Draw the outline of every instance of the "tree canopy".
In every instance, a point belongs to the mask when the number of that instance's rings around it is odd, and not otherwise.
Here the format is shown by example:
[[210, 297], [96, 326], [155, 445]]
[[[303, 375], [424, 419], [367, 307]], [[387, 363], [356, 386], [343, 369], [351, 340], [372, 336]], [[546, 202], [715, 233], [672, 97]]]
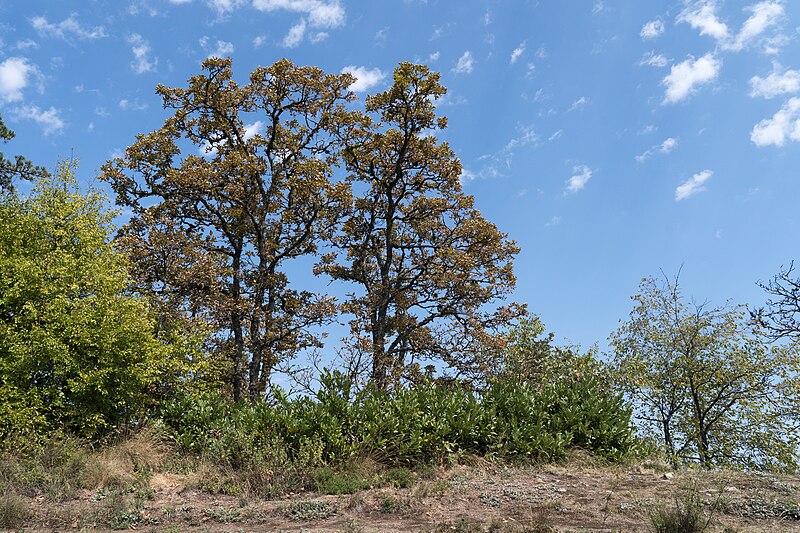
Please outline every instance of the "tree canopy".
[[[12, 159], [6, 158], [2, 152], [0, 152], [0, 193], [4, 190], [13, 190], [13, 181], [16, 179], [22, 179], [29, 180], [44, 176], [48, 173], [43, 167], [34, 165], [31, 161], [22, 156], [18, 155]], [[15, 137], [15, 133], [6, 126], [0, 115], [0, 139], [3, 143], [7, 143]]]
[[685, 301], [676, 280], [646, 278], [641, 283], [639, 293], [633, 297], [635, 306], [630, 316], [610, 338], [614, 350], [613, 361], [619, 382], [633, 400], [645, 432], [657, 437], [672, 461], [697, 461], [705, 466], [730, 465], [776, 469], [796, 469], [798, 438], [792, 404], [797, 400], [786, 352], [770, 349], [762, 332], [751, 327], [743, 307], [726, 305], [717, 307]]

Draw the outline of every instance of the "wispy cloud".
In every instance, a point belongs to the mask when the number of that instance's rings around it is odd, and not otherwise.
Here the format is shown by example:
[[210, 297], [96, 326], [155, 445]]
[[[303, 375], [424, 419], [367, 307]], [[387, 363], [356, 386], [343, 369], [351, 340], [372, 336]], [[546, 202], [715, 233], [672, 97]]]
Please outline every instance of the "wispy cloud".
[[16, 120], [30, 120], [35, 122], [41, 127], [45, 135], [57, 134], [62, 132], [66, 124], [60, 115], [60, 111], [53, 107], [43, 110], [36, 106], [31, 105], [29, 106], [23, 106], [13, 109], [12, 114]]
[[545, 223], [545, 227], [553, 227], [559, 225], [562, 219], [560, 216], [553, 216]]
[[581, 97], [575, 100], [571, 105], [568, 111], [574, 111], [583, 107], [589, 103], [589, 98], [585, 96], [581, 96]]
[[9, 57], [0, 63], [0, 101], [9, 102], [15, 102], [23, 99], [23, 92], [30, 84], [32, 78], [37, 77], [41, 80], [41, 74], [38, 68], [33, 64], [29, 62], [27, 58], [19, 57]]
[[681, 201], [691, 197], [705, 190], [705, 183], [712, 177], [713, 173], [711, 170], [705, 170], [694, 175], [676, 188], [675, 193], [675, 201]]
[[567, 181], [567, 191], [570, 193], [575, 193], [583, 189], [591, 178], [593, 173], [589, 167], [584, 165], [581, 165], [573, 167], [573, 174]]
[[370, 90], [388, 76], [378, 68], [369, 69], [362, 66], [355, 66], [351, 65], [343, 68], [341, 72], [353, 75], [357, 80], [349, 86], [349, 89], [354, 92], [362, 92]]
[[90, 40], [103, 38], [108, 36], [104, 28], [100, 26], [92, 28], [86, 27], [79, 23], [75, 14], [72, 14], [66, 19], [58, 23], [52, 23], [42, 16], [38, 16], [31, 19], [31, 24], [36, 31], [41, 35], [66, 40], [73, 37], [83, 40]]
[[644, 39], [652, 39], [656, 38], [660, 36], [664, 33], [665, 29], [664, 23], [659, 19], [655, 19], [657, 20], [650, 21], [644, 24], [640, 32], [640, 36]]
[[128, 43], [132, 45], [132, 52], [135, 58], [131, 63], [131, 67], [137, 74], [141, 74], [154, 71], [159, 59], [151, 56], [152, 49], [149, 43], [139, 34], [134, 33], [128, 36]]
[[757, 76], [752, 77], [749, 82], [751, 87], [750, 97], [762, 97], [768, 99], [785, 94], [790, 94], [800, 92], [800, 71], [796, 70], [788, 70], [781, 72], [775, 70], [765, 78]]
[[510, 59], [511, 65], [517, 62], [524, 52], [526, 48], [526, 43], [523, 41], [518, 47], [513, 50], [511, 54]]
[[39, 48], [39, 44], [31, 39], [25, 39], [21, 40], [18, 40], [15, 44], [13, 48], [17, 50], [22, 50], [37, 49]]
[[671, 153], [678, 145], [678, 139], [670, 137], [666, 139], [661, 143], [650, 148], [640, 155], [635, 157], [636, 161], [643, 162], [650, 158], [653, 155], [658, 153], [665, 154]]
[[455, 67], [452, 69], [454, 73], [459, 74], [468, 74], [472, 72], [474, 68], [474, 59], [470, 51], [465, 51], [459, 59]]
[[666, 86], [664, 103], [675, 103], [683, 100], [695, 91], [697, 86], [709, 83], [717, 78], [722, 64], [721, 60], [716, 58], [713, 54], [709, 53], [695, 60], [691, 55], [687, 60], [671, 67], [671, 72], [663, 79], [662, 84]]
[[648, 66], [661, 68], [666, 67], [669, 63], [668, 58], [661, 54], [657, 54], [656, 55], [654, 51], [650, 51], [642, 56], [639, 62], [639, 66]]
[[800, 98], [794, 97], [787, 101], [775, 115], [771, 118], [760, 121], [751, 132], [751, 141], [755, 144], [760, 147], [772, 145], [780, 147], [784, 145], [787, 140], [792, 141], [800, 142]]
[[118, 103], [119, 108], [124, 111], [130, 110], [135, 111], [142, 111], [148, 109], [148, 104], [140, 102], [137, 98], [132, 101], [127, 99], [121, 99]]

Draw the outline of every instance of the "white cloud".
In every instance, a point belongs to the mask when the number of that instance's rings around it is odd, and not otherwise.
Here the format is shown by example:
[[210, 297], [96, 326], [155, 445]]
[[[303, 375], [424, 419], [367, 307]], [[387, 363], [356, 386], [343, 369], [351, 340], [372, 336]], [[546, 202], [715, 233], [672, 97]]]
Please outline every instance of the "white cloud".
[[583, 107], [587, 104], [588, 104], [590, 99], [585, 96], [581, 96], [581, 97], [574, 101], [571, 105], [569, 109], [569, 111], [573, 111]]
[[684, 200], [696, 194], [705, 190], [704, 184], [714, 173], [710, 170], [705, 170], [694, 175], [675, 189], [675, 200], [680, 201]]
[[700, 30], [700, 35], [708, 35], [719, 41], [725, 41], [729, 39], [730, 35], [728, 27], [726, 24], [718, 19], [716, 14], [717, 4], [715, 0], [703, 0], [705, 1], [690, 3], [678, 16], [676, 21], [688, 23], [692, 27]]
[[670, 74], [665, 77], [662, 82], [666, 87], [664, 103], [676, 103], [686, 98], [694, 91], [697, 86], [711, 82], [718, 76], [722, 62], [709, 53], [695, 60], [692, 56], [681, 63], [672, 66]]
[[559, 225], [562, 219], [560, 216], [553, 216], [546, 224], [545, 222], [545, 227], [553, 227]]
[[769, 99], [780, 95], [800, 92], [800, 71], [794, 70], [788, 70], [782, 73], [775, 71], [765, 78], [755, 76], [750, 79], [750, 83], [751, 89], [750, 96], [755, 97], [759, 96]]
[[135, 33], [128, 36], [128, 43], [132, 45], [132, 52], [134, 55], [134, 59], [131, 63], [131, 67], [137, 74], [141, 74], [154, 71], [159, 58], [151, 58], [150, 54], [152, 50], [149, 42], [143, 39], [141, 35]]
[[38, 49], [40, 44], [30, 39], [25, 39], [23, 40], [19, 40], [15, 43], [14, 48], [18, 50]]
[[649, 66], [661, 68], [668, 66], [669, 60], [664, 55], [660, 54], [655, 54], [653, 50], [643, 55], [639, 62], [639, 66]]
[[262, 46], [266, 43], [266, 37], [262, 35], [259, 35], [254, 38], [252, 42], [254, 48], [258, 48]]
[[520, 130], [520, 136], [510, 139], [503, 150], [509, 157], [514, 150], [519, 147], [531, 144], [536, 144], [539, 142], [539, 138], [532, 126], [524, 126], [519, 128]]
[[234, 53], [235, 49], [234, 45], [231, 43], [226, 41], [218, 40], [216, 43], [216, 47], [213, 51], [209, 53], [208, 57], [210, 58], [214, 57], [221, 58], [229, 57]]
[[[268, 12], [283, 10], [301, 14], [302, 18], [292, 26], [283, 40], [283, 46], [290, 48], [298, 46], [305, 38], [307, 28], [323, 29], [339, 27], [345, 23], [345, 11], [341, 4], [340, 0], [252, 0], [252, 6], [259, 11]], [[220, 16], [224, 15], [250, 2], [250, 0], [204, 0], [207, 5], [218, 12]], [[310, 40], [315, 43], [325, 40], [328, 36], [326, 32], [321, 31], [311, 34]], [[254, 47], [258, 48], [265, 43], [265, 39], [262, 35], [253, 40]], [[173, 4], [183, 4], [191, 2], [191, 0], [168, 0]]]
[[595, 0], [595, 1], [592, 8], [592, 15], [596, 15], [604, 11], [605, 7], [605, 5], [604, 0]]
[[584, 188], [587, 183], [591, 178], [593, 173], [591, 169], [584, 165], [580, 165], [573, 168], [574, 175], [567, 180], [567, 188], [568, 192], [573, 193], [577, 192]]
[[781, 0], [766, 0], [748, 6], [743, 9], [751, 13], [736, 36], [732, 36], [729, 27], [717, 17], [718, 0], [700, 0], [689, 3], [677, 17], [677, 22], [686, 22], [694, 28], [699, 29], [701, 35], [708, 35], [715, 39], [724, 50], [740, 51], [769, 28], [777, 24], [784, 15], [784, 7]]
[[305, 15], [309, 24], [313, 27], [318, 28], [331, 28], [343, 26], [345, 19], [345, 11], [338, 0], [331, 1], [313, 0], [253, 0], [253, 7], [261, 11], [271, 12], [278, 10], [285, 10], [300, 13]]
[[521, 56], [524, 52], [526, 47], [526, 43], [522, 42], [518, 47], [513, 50], [511, 54], [510, 59], [511, 64], [514, 64]]
[[29, 84], [31, 77], [42, 77], [37, 67], [29, 62], [26, 58], [18, 57], [10, 57], [0, 63], [0, 101], [11, 102], [23, 100], [23, 91]]
[[453, 72], [460, 74], [468, 74], [472, 72], [474, 67], [474, 59], [470, 51], [465, 51], [459, 59], [456, 65], [453, 69]]
[[771, 1], [763, 1], [744, 9], [749, 11], [753, 14], [746, 20], [736, 38], [729, 47], [734, 50], [740, 50], [748, 44], [753, 39], [758, 36], [771, 26], [775, 25], [783, 15], [784, 9], [781, 2], [769, 0]]
[[665, 29], [664, 23], [659, 19], [655, 19], [657, 20], [650, 21], [644, 24], [640, 32], [640, 36], [644, 39], [653, 39], [658, 37], [664, 33]]
[[678, 140], [670, 137], [663, 142], [658, 149], [661, 153], [665, 154], [669, 154], [678, 144]]
[[774, 145], [779, 147], [784, 145], [787, 139], [793, 141], [800, 142], [800, 98], [794, 97], [785, 103], [777, 113], [771, 118], [763, 120], [754, 127], [751, 133], [751, 141], [759, 147]]
[[289, 48], [297, 47], [302, 41], [304, 37], [306, 29], [306, 24], [305, 20], [300, 20], [299, 22], [292, 26], [282, 42], [283, 46]]
[[245, 130], [243, 138], [246, 141], [257, 135], [261, 134], [265, 130], [263, 121], [255, 121], [257, 122], [244, 126]]
[[77, 20], [76, 15], [72, 14], [66, 19], [56, 24], [50, 23], [44, 16], [38, 16], [31, 19], [31, 23], [33, 27], [40, 35], [53, 37], [65, 40], [68, 40], [70, 35], [83, 40], [95, 39], [108, 37], [103, 27], [99, 26], [91, 29], [83, 26]]
[[370, 90], [387, 77], [386, 74], [377, 68], [371, 69], [351, 65], [343, 68], [341, 72], [353, 75], [357, 80], [349, 86], [349, 90], [356, 92], [362, 92]]
[[438, 61], [440, 57], [440, 53], [439, 51], [435, 51], [428, 56], [428, 62], [434, 62]]
[[206, 4], [213, 9], [217, 11], [219, 15], [223, 15], [228, 12], [232, 11], [245, 3], [245, 0], [206, 0]]
[[42, 110], [36, 106], [23, 106], [15, 109], [12, 112], [16, 120], [31, 120], [39, 124], [42, 128], [45, 135], [60, 133], [66, 125], [60, 115], [60, 111], [51, 106], [48, 110]]
[[656, 153], [668, 154], [673, 151], [678, 144], [678, 140], [671, 137], [666, 139], [660, 144], [653, 146], [641, 154], [635, 157], [637, 162], [643, 162]]
[[559, 129], [551, 135], [548, 139], [549, 142], [551, 142], [558, 139], [562, 137], [563, 133], [563, 130]]
[[[123, 110], [127, 110], [140, 111], [148, 109], [148, 104], [140, 102], [138, 99], [131, 101], [127, 99], [121, 99], [118, 104], [119, 108]], [[100, 115], [103, 116], [108, 116], [106, 115]]]

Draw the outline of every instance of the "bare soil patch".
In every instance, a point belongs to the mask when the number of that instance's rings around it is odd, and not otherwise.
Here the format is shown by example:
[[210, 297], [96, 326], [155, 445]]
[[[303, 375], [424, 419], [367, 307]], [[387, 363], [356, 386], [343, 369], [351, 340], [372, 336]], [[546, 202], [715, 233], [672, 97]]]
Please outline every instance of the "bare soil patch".
[[111, 490], [82, 491], [74, 499], [56, 503], [40, 499], [27, 499], [30, 512], [21, 527], [26, 531], [151, 531], [155, 532], [202, 531], [406, 532], [413, 531], [653, 531], [649, 516], [659, 506], [671, 506], [689, 490], [700, 496], [705, 514], [711, 518], [708, 531], [764, 532], [800, 531], [800, 477], [726, 471], [712, 472], [684, 471], [676, 473], [657, 464], [645, 464], [633, 467], [599, 467], [591, 465], [520, 467], [488, 465], [442, 469], [426, 479], [416, 479], [409, 488], [373, 488], [348, 495], [328, 496], [310, 492], [286, 495], [273, 500], [210, 494], [194, 488], [197, 480], [190, 475], [153, 474], [148, 489], [124, 493]]

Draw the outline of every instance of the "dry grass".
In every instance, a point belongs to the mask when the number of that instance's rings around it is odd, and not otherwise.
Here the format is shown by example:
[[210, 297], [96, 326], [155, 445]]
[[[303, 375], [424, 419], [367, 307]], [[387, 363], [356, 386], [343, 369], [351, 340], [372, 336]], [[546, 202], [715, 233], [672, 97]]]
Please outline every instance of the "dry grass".
[[31, 513], [27, 499], [14, 493], [0, 494], [0, 529], [15, 529], [20, 528]]
[[125, 489], [139, 484], [143, 478], [160, 469], [170, 452], [169, 448], [158, 436], [155, 432], [146, 429], [128, 439], [104, 448], [100, 451], [89, 456], [82, 474], [82, 480], [85, 487], [90, 489], [111, 488]]

